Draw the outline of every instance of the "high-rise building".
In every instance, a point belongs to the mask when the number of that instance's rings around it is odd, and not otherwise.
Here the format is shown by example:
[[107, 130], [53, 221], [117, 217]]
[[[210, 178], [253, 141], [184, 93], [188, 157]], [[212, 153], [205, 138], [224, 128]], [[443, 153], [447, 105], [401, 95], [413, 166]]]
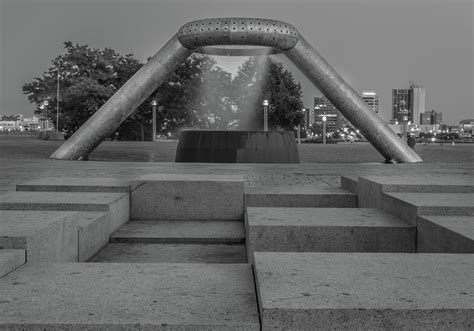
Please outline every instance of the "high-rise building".
[[425, 97], [426, 93], [425, 88], [411, 83], [409, 89], [392, 89], [392, 118], [399, 122], [403, 122], [403, 116], [407, 116], [409, 121], [413, 124], [419, 124], [418, 119], [420, 118], [420, 114], [425, 112]]
[[428, 125], [441, 124], [442, 120], [442, 112], [435, 112], [434, 108], [432, 111], [428, 111], [420, 114], [420, 125]]
[[350, 124], [342, 115], [338, 109], [325, 97], [321, 96], [322, 97], [314, 97], [314, 125], [321, 128], [322, 133], [323, 117], [326, 117], [326, 126], [327, 132], [331, 132], [336, 131], [340, 129], [344, 126]]
[[379, 114], [379, 99], [375, 91], [363, 91], [362, 96], [363, 99], [375, 113]]

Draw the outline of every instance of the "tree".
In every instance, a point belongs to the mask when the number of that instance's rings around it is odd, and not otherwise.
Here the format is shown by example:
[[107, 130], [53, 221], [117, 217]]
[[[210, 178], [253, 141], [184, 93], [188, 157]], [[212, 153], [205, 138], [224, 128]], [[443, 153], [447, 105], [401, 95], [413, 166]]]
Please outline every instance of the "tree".
[[[60, 101], [59, 130], [71, 135], [81, 126], [143, 65], [130, 54], [123, 56], [108, 47], [102, 50], [65, 41], [65, 54], [56, 57], [48, 71], [23, 86], [23, 92], [28, 95], [28, 100], [36, 105], [35, 113], [42, 113], [40, 107], [45, 100], [49, 101], [47, 116], [56, 125], [56, 101], [57, 67], [60, 74]], [[215, 61], [207, 56], [196, 56], [189, 58], [175, 70], [151, 97], [144, 101], [131, 116], [127, 118], [111, 136], [115, 140], [143, 140], [151, 138], [152, 126], [151, 100], [155, 98], [159, 101], [158, 126], [160, 132], [174, 132], [183, 126], [198, 127], [226, 127], [227, 112], [231, 112], [230, 99], [226, 96], [231, 84], [231, 76], [216, 65]]]
[[233, 99], [238, 110], [239, 122], [239, 127], [243, 129], [259, 130], [262, 129], [263, 117], [263, 108], [262, 103], [266, 98], [270, 102], [268, 119], [269, 127], [276, 129], [293, 130], [293, 128], [302, 122], [303, 118], [302, 110], [303, 104], [301, 100], [302, 92], [300, 84], [295, 82], [292, 73], [285, 69], [283, 64], [267, 56], [251, 57], [242, 65], [233, 81]]
[[140, 62], [134, 58], [131, 54], [123, 56], [111, 49], [106, 48], [101, 50], [84, 45], [72, 44], [72, 42], [64, 42], [66, 53], [55, 58], [49, 70], [43, 74], [41, 78], [37, 78], [23, 86], [23, 92], [28, 95], [28, 100], [36, 105], [35, 113], [41, 113], [40, 106], [45, 100], [49, 100], [47, 111], [49, 118], [57, 127], [56, 118], [56, 98], [57, 71], [59, 67], [60, 85], [61, 92], [60, 99], [59, 130], [69, 135], [74, 132], [134, 74], [141, 66]]

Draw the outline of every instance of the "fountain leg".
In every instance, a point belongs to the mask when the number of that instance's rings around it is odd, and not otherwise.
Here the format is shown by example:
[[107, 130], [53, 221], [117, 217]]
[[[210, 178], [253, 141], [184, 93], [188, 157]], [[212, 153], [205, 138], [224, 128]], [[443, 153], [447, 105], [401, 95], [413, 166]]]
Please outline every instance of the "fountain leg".
[[367, 105], [364, 101], [352, 88], [321, 56], [301, 35], [299, 40], [293, 48], [286, 51], [285, 54], [309, 79], [353, 125], [363, 131], [368, 141], [388, 160], [395, 160], [396, 162], [409, 163], [421, 162], [423, 160], [397, 136]]
[[139, 70], [83, 125], [62, 145], [51, 155], [51, 158], [58, 159], [66, 159], [71, 160], [84, 159], [130, 115], [134, 112], [136, 108], [158, 88], [165, 80], [168, 74], [172, 72], [194, 52], [184, 47], [183, 47], [175, 34], [168, 42], [165, 46], [161, 49]]

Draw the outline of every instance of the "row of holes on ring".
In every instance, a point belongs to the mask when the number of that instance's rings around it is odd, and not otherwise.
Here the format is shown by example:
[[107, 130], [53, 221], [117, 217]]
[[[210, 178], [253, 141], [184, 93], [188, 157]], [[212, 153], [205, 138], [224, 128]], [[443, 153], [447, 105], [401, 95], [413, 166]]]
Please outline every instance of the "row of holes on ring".
[[[187, 29], [187, 33], [197, 32], [201, 31], [201, 32], [205, 31], [206, 22], [203, 22], [199, 25], [198, 23], [186, 25], [181, 29], [181, 35], [185, 34]], [[291, 30], [285, 30], [281, 29], [280, 32], [282, 33], [285, 31], [286, 34], [294, 35], [296, 36], [298, 34], [286, 25], [278, 24], [279, 29], [283, 27], [286, 29], [290, 29]], [[276, 27], [278, 25], [274, 23], [269, 23], [267, 22], [264, 24], [261, 22], [257, 22], [255, 25], [259, 25], [259, 26], [263, 25], [267, 26], [267, 28], [263, 28], [263, 32], [264, 31], [270, 32], [272, 30], [268, 26]], [[211, 25], [215, 24], [216, 25], [220, 25], [219, 21], [214, 22], [210, 22], [207, 24]], [[246, 27], [241, 27], [241, 31], [246, 31]], [[233, 20], [232, 25], [236, 25], [238, 23]], [[241, 21], [241, 25], [246, 25], [245, 21]], [[213, 29], [209, 26], [206, 30], [210, 31]], [[227, 31], [228, 27], [226, 25], [223, 29]], [[262, 31], [262, 27], [258, 27], [258, 31]], [[273, 28], [273, 32], [277, 32], [277, 28]], [[234, 26], [232, 29], [234, 31], [238, 29]], [[215, 30], [219, 32], [219, 27], [216, 27]], [[225, 20], [224, 25], [229, 24]], [[254, 25], [252, 21], [248, 25]], [[250, 27], [250, 30], [253, 31], [253, 27]], [[196, 28], [192, 29], [193, 25]]]

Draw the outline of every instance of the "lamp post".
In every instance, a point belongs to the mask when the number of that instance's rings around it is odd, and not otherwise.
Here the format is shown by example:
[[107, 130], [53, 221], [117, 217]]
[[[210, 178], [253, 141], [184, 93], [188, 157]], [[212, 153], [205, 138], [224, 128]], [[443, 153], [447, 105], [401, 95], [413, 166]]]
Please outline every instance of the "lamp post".
[[407, 142], [407, 132], [408, 114], [408, 110], [405, 108], [401, 110], [402, 116], [402, 137], [403, 141]]
[[46, 99], [43, 103], [44, 109], [44, 117], [46, 121], [45, 127], [45, 131], [48, 131], [49, 127], [49, 123], [47, 115], [48, 115], [48, 112], [47, 107], [49, 104], [49, 103]]
[[323, 125], [323, 144], [326, 144], [326, 123], [327, 119], [326, 116], [323, 115], [322, 119]]
[[42, 134], [44, 134], [45, 128], [44, 119], [45, 121], [44, 112], [45, 107], [43, 103], [38, 107], [41, 109], [41, 118], [40, 116], [41, 124], [41, 130]]
[[152, 141], [156, 141], [156, 108], [158, 103], [157, 100], [152, 100], [151, 104], [152, 106], [153, 124], [152, 132], [153, 130], [153, 136]]
[[264, 110], [264, 132], [267, 132], [268, 130], [268, 111], [269, 101], [265, 99], [263, 102]]
[[59, 74], [60, 72], [59, 68], [60, 67], [56, 68], [57, 74], [57, 87], [56, 104], [56, 131], [58, 134], [59, 130], [59, 76], [60, 78]]

